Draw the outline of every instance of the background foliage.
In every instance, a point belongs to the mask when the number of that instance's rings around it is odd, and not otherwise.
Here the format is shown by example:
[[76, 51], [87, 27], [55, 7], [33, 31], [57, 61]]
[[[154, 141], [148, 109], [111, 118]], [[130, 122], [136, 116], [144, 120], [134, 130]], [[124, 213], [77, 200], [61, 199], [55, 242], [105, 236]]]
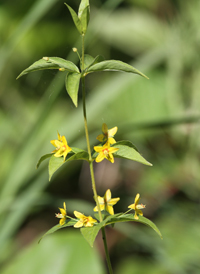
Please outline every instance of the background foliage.
[[[114, 197], [122, 197], [115, 208], [115, 212], [126, 211], [127, 205], [132, 204], [135, 196], [139, 191], [143, 203], [147, 205], [144, 215], [154, 221], [163, 234], [164, 240], [160, 240], [154, 232], [140, 224], [117, 224], [114, 229], [108, 228], [108, 242], [115, 273], [143, 273], [176, 274], [199, 273], [200, 266], [198, 241], [200, 237], [199, 202], [199, 154], [200, 60], [199, 50], [200, 42], [199, 16], [200, 4], [199, 0], [185, 1], [97, 0], [91, 2], [91, 18], [87, 41], [87, 52], [94, 56], [101, 54], [107, 59], [120, 59], [133, 65], [148, 76], [150, 80], [122, 73], [99, 73], [87, 77], [88, 97], [88, 112], [91, 140], [94, 144], [103, 122], [107, 123], [109, 128], [117, 125], [119, 129], [116, 139], [130, 139], [154, 166], [150, 167], [124, 160], [116, 159], [115, 164], [104, 161], [95, 167], [99, 195], [103, 195], [106, 189], [110, 188]], [[103, 264], [103, 256], [100, 236], [93, 250], [80, 236], [79, 231], [62, 230], [36, 244], [42, 233], [57, 223], [54, 214], [65, 200], [70, 214], [76, 209], [88, 215], [92, 213], [94, 205], [90, 183], [88, 166], [81, 162], [71, 162], [55, 175], [49, 185], [46, 162], [36, 171], [35, 166], [40, 156], [53, 150], [49, 141], [56, 138], [58, 129], [61, 135], [66, 135], [69, 145], [85, 148], [84, 132], [81, 107], [75, 108], [67, 95], [63, 84], [64, 74], [56, 71], [43, 71], [32, 73], [16, 81], [15, 79], [23, 69], [44, 56], [57, 56], [78, 62], [77, 56], [71, 51], [72, 47], [79, 47], [79, 35], [74, 26], [69, 13], [62, 0], [18, 0], [17, 5], [13, 5], [12, 1], [2, 0], [0, 6], [0, 133], [1, 164], [0, 169], [0, 258], [1, 274], [19, 273], [34, 266], [38, 274], [50, 273], [77, 273], [80, 266], [92, 273], [106, 273]], [[76, 10], [80, 2], [69, 0], [68, 4]], [[96, 248], [102, 256], [102, 260], [97, 259]]]

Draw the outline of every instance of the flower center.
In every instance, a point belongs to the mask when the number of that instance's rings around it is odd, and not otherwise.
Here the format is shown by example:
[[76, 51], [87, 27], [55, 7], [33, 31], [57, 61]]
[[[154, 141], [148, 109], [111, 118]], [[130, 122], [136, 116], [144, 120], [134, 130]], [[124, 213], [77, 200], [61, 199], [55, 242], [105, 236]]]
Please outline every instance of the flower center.
[[109, 151], [108, 148], [104, 148], [106, 149], [103, 149], [103, 152], [105, 156], [108, 156], [109, 155]]

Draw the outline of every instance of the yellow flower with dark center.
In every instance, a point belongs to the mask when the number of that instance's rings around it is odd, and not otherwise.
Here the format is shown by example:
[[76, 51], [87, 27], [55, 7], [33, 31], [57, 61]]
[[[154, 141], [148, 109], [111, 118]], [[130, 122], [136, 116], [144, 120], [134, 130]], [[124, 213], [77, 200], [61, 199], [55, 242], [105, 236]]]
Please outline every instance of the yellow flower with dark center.
[[101, 142], [107, 142], [111, 144], [117, 143], [116, 142], [114, 138], [113, 138], [116, 133], [118, 129], [117, 127], [114, 127], [108, 130], [108, 128], [106, 124], [104, 123], [103, 122], [102, 129], [102, 134], [98, 135], [96, 139]]
[[64, 162], [65, 160], [67, 155], [72, 149], [68, 146], [65, 136], [61, 136], [58, 132], [58, 140], [52, 140], [50, 141], [52, 145], [53, 145], [57, 148], [51, 152], [55, 154], [54, 155], [55, 157], [59, 157], [64, 156]]
[[138, 204], [140, 199], [140, 194], [138, 193], [135, 198], [135, 200], [134, 204], [129, 205], [128, 208], [134, 209], [135, 211], [134, 219], [135, 217], [135, 219], [139, 219], [138, 215], [139, 215], [143, 216], [143, 212], [140, 210], [143, 209], [147, 206], [146, 205], [140, 204]]
[[98, 221], [94, 219], [90, 216], [86, 216], [83, 214], [77, 211], [74, 211], [74, 215], [80, 220], [74, 225], [75, 228], [79, 228], [84, 226], [87, 227], [92, 227], [94, 224], [95, 223]]
[[60, 225], [63, 225], [65, 222], [67, 217], [66, 206], [65, 201], [63, 204], [63, 208], [59, 208], [60, 212], [61, 213], [57, 213], [56, 216], [58, 218], [60, 218], [60, 222], [59, 220]]
[[[109, 214], [114, 215], [114, 213], [113, 206], [121, 199], [119, 198], [115, 198], [111, 199], [111, 193], [110, 189], [108, 189], [105, 194], [104, 197], [102, 197], [98, 196], [98, 200], [100, 205], [101, 212], [102, 210], [106, 210]], [[95, 212], [99, 211], [98, 210], [97, 205], [94, 209]]]
[[119, 150], [119, 148], [111, 147], [110, 148], [110, 143], [107, 142], [107, 143], [102, 146], [94, 146], [94, 150], [99, 153], [95, 160], [96, 162], [100, 162], [105, 159], [109, 160], [112, 163], [114, 163], [114, 158], [112, 154]]

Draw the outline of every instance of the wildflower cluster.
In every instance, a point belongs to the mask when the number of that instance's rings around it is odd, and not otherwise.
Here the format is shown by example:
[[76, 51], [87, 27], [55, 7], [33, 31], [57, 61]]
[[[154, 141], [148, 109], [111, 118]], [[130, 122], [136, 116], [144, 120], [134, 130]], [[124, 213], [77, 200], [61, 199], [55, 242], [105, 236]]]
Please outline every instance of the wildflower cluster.
[[94, 150], [98, 153], [99, 153], [95, 160], [97, 163], [100, 162], [105, 159], [109, 160], [112, 163], [114, 163], [114, 159], [113, 154], [114, 153], [119, 150], [119, 148], [113, 147], [111, 147], [111, 145], [116, 143], [115, 139], [113, 138], [119, 128], [115, 127], [109, 130], [108, 129], [107, 125], [104, 123], [102, 126], [102, 134], [98, 135], [96, 139], [102, 142], [103, 146], [94, 146]]
[[[60, 218], [59, 224], [61, 225], [61, 226], [65, 224], [67, 218], [75, 220], [76, 222], [74, 225], [75, 228], [88, 227], [94, 227], [92, 226], [98, 223], [96, 219], [95, 219], [90, 216], [86, 216], [78, 211], [74, 211], [74, 214], [77, 219], [74, 219], [69, 216], [67, 216], [66, 205], [64, 201], [63, 205], [63, 208], [59, 208], [59, 209], [61, 213], [57, 213], [55, 217]], [[113, 206], [120, 200], [119, 196], [118, 198], [111, 198], [111, 193], [110, 189], [108, 189], [103, 197], [98, 196], [98, 200], [100, 205], [100, 210], [103, 211], [107, 211], [110, 215], [114, 215], [114, 211]], [[126, 212], [127, 214], [132, 208], [135, 212], [134, 218], [137, 220], [139, 219], [138, 214], [143, 217], [143, 212], [140, 210], [145, 208], [145, 205], [141, 204], [140, 205], [138, 204], [140, 195], [138, 193], [135, 198], [135, 203], [130, 205], [127, 207], [131, 209]], [[94, 209], [94, 213], [98, 211], [97, 205]]]

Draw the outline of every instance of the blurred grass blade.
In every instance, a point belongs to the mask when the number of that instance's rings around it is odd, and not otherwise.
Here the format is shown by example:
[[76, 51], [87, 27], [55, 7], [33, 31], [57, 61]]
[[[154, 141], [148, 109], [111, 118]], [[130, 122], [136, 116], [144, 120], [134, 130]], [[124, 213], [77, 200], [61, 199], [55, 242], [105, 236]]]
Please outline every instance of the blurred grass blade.
[[34, 4], [30, 9], [30, 10], [21, 21], [18, 25], [15, 30], [10, 37], [2, 46], [0, 50], [0, 74], [3, 69], [4, 65], [6, 64], [7, 60], [11, 54], [14, 49], [18, 44], [26, 33], [38, 22], [57, 1], [58, 0], [39, 0], [34, 3]]

